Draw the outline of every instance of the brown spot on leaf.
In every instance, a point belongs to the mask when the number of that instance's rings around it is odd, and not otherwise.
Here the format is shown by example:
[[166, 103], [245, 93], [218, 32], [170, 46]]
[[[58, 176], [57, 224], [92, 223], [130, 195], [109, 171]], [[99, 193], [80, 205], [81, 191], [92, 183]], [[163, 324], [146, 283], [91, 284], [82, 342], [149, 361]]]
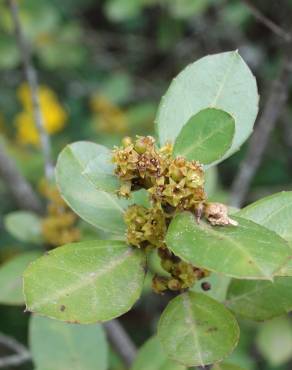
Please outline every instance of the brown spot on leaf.
[[211, 284], [208, 282], [203, 282], [201, 285], [202, 289], [205, 291], [207, 291], [211, 289]]
[[62, 312], [64, 312], [66, 308], [65, 305], [61, 305], [60, 310]]
[[207, 333], [210, 333], [218, 331], [218, 328], [216, 327], [211, 327], [207, 329]]

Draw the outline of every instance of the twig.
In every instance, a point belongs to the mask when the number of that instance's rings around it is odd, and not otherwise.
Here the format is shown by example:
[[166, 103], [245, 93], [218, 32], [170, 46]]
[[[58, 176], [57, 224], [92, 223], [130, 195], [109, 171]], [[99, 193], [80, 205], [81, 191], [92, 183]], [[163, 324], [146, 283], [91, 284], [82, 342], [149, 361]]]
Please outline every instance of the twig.
[[54, 171], [53, 165], [51, 159], [51, 146], [50, 139], [45, 130], [44, 125], [44, 121], [40, 105], [38, 84], [37, 75], [35, 70], [32, 64], [28, 45], [23, 32], [19, 15], [18, 5], [16, 0], [8, 0], [9, 5], [13, 22], [14, 23], [15, 33], [23, 64], [25, 76], [31, 91], [32, 104], [33, 108], [34, 119], [36, 124], [36, 127], [39, 133], [45, 164], [45, 172], [47, 179], [52, 179]]
[[290, 42], [292, 39], [292, 35], [286, 31], [281, 27], [274, 22], [263, 14], [250, 0], [242, 0], [249, 9], [256, 19], [278, 36], [285, 40], [286, 42]]
[[5, 368], [11, 366], [17, 366], [31, 359], [31, 355], [29, 351], [28, 351], [26, 347], [13, 338], [8, 336], [1, 333], [0, 334], [0, 344], [1, 344], [15, 352], [15, 354], [6, 356], [1, 358], [0, 359], [0, 368]]
[[238, 173], [233, 182], [231, 189], [231, 205], [235, 207], [241, 207], [244, 202], [252, 180], [260, 164], [269, 140], [270, 135], [273, 130], [282, 111], [288, 97], [289, 83], [289, 77], [291, 70], [288, 59], [285, 59], [277, 77], [272, 84], [270, 93], [267, 100], [265, 107], [253, 134], [250, 141], [245, 159], [241, 164]]
[[134, 344], [130, 338], [127, 333], [121, 325], [118, 320], [113, 320], [104, 324], [109, 340], [112, 345], [120, 356], [123, 361], [127, 367], [131, 366], [136, 355], [136, 348]]
[[282, 122], [283, 136], [283, 140], [289, 151], [290, 156], [292, 156], [292, 127], [291, 114], [290, 110], [288, 113], [287, 110], [283, 116]]
[[0, 176], [6, 185], [16, 202], [20, 208], [30, 210], [38, 213], [42, 213], [42, 206], [40, 201], [30, 185], [21, 174], [16, 166], [14, 162], [8, 155], [3, 145], [0, 142]]

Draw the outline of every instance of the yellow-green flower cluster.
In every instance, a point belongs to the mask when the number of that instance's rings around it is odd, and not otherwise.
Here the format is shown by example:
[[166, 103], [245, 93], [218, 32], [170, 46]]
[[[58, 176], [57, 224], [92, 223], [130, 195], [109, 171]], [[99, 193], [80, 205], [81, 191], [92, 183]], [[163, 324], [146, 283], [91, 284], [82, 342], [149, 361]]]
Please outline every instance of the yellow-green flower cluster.
[[204, 173], [200, 164], [195, 161], [188, 161], [180, 157], [169, 161], [169, 165], [165, 174], [156, 180], [156, 184], [148, 190], [152, 195], [153, 199], [160, 202], [164, 205], [168, 205], [181, 210], [191, 210], [195, 211], [198, 206], [205, 200], [204, 185]]
[[128, 130], [128, 120], [127, 113], [122, 109], [118, 106], [113, 103], [106, 97], [98, 93], [92, 97], [91, 102], [91, 107], [94, 113], [94, 122], [96, 127], [99, 131], [111, 134], [125, 134]]
[[163, 211], [159, 205], [155, 205], [152, 208], [148, 209], [142, 206], [134, 205], [129, 207], [125, 214], [124, 218], [127, 226], [128, 226], [127, 233], [127, 239], [130, 244], [140, 248], [151, 246], [158, 247], [163, 247], [164, 243], [164, 239], [167, 229], [165, 216]]
[[158, 250], [158, 254], [161, 260], [161, 265], [164, 270], [170, 274], [170, 277], [155, 276], [152, 282], [152, 287], [155, 292], [160, 293], [168, 289], [174, 291], [179, 291], [187, 289], [193, 286], [195, 282], [208, 276], [209, 272], [206, 270], [198, 268], [194, 266], [189, 263], [183, 261], [177, 257], [171, 252], [166, 248], [161, 248]]
[[59, 192], [55, 186], [47, 184], [47, 182], [42, 182], [40, 186], [40, 190], [42, 193], [49, 201], [47, 208], [47, 215], [43, 218], [42, 223], [42, 234], [44, 239], [46, 243], [52, 247], [55, 247], [61, 245], [66, 244], [80, 240], [80, 232], [76, 225], [77, 217], [70, 209], [61, 197]]
[[134, 142], [128, 138], [124, 140], [122, 148], [115, 148], [113, 155], [113, 161], [116, 165], [116, 175], [121, 179], [123, 183], [120, 194], [125, 196], [129, 195], [130, 191], [144, 188], [148, 190], [151, 195], [153, 201], [159, 203], [163, 206], [169, 206], [183, 210], [190, 210], [194, 211], [205, 200], [204, 185], [204, 172], [200, 164], [196, 161], [188, 161], [182, 157], [174, 158], [171, 157], [171, 146], [167, 146], [161, 149], [155, 148], [155, 140], [149, 136], [147, 137], [138, 137]]
[[113, 162], [116, 166], [115, 171], [122, 184], [118, 194], [128, 197], [132, 191], [143, 188], [148, 191], [152, 205], [149, 209], [138, 205], [130, 206], [126, 212], [124, 217], [127, 228], [127, 240], [130, 245], [140, 248], [157, 248], [162, 268], [168, 273], [169, 277], [154, 276], [152, 285], [155, 292], [161, 293], [168, 289], [174, 291], [181, 291], [189, 288], [198, 280], [208, 275], [208, 271], [196, 267], [183, 261], [172, 253], [165, 244], [165, 237], [169, 223], [176, 212], [187, 210], [197, 215], [203, 211], [205, 204], [204, 181], [204, 170], [198, 161], [188, 161], [181, 157], [173, 158], [171, 144], [160, 149], [156, 148], [154, 138], [148, 137], [138, 137], [134, 140], [126, 137], [123, 141], [123, 146], [113, 149]]

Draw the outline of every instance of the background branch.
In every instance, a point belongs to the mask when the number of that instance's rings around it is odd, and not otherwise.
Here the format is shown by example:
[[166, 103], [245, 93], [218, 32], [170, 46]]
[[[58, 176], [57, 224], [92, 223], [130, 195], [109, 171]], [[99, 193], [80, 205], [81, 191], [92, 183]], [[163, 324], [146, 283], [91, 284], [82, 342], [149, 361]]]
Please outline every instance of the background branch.
[[6, 347], [15, 352], [15, 354], [5, 356], [5, 357], [0, 358], [0, 368], [6, 368], [10, 366], [17, 366], [31, 359], [31, 355], [29, 351], [28, 351], [26, 347], [13, 338], [4, 334], [0, 333], [0, 344]]
[[29, 86], [31, 93], [33, 112], [36, 127], [39, 133], [41, 144], [45, 162], [45, 172], [47, 179], [51, 179], [53, 177], [54, 169], [51, 159], [51, 146], [50, 139], [44, 128], [44, 121], [40, 105], [39, 93], [37, 75], [35, 70], [32, 64], [28, 44], [25, 38], [21, 24], [19, 13], [18, 5], [16, 0], [8, 0], [8, 4], [10, 8], [12, 18], [15, 30], [15, 33], [24, 69], [25, 77]]
[[250, 140], [245, 159], [241, 164], [238, 172], [233, 182], [231, 189], [231, 195], [230, 204], [235, 207], [241, 207], [245, 200], [252, 180], [261, 162], [271, 134], [281, 114], [288, 96], [290, 71], [289, 58], [285, 59], [279, 71], [278, 75], [272, 84], [268, 98], [263, 111], [256, 126], [253, 134]]
[[104, 323], [104, 327], [107, 333], [108, 338], [113, 347], [120, 356], [123, 361], [127, 367], [131, 366], [136, 355], [136, 348], [130, 337], [122, 326], [117, 319]]
[[38, 214], [42, 212], [42, 206], [40, 201], [36, 194], [33, 190], [31, 186], [22, 175], [19, 171], [16, 165], [6, 152], [6, 151], [2, 143], [0, 143], [0, 176], [13, 197], [20, 208], [36, 212]]
[[292, 36], [291, 33], [286, 32], [285, 30], [270, 19], [263, 14], [253, 3], [252, 1], [248, 0], [242, 0], [243, 2], [249, 9], [256, 19], [278, 36], [285, 40], [286, 42], [290, 42], [292, 40]]

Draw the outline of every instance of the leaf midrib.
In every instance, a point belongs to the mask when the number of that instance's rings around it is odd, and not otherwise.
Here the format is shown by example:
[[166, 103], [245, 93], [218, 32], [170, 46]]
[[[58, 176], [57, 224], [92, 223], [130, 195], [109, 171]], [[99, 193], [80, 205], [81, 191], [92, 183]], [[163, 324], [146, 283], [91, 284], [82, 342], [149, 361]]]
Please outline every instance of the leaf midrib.
[[204, 366], [204, 362], [202, 356], [202, 352], [200, 343], [198, 335], [197, 323], [193, 316], [190, 298], [188, 294], [186, 294], [182, 296], [183, 300], [183, 305], [185, 309], [186, 313], [185, 320], [187, 326], [191, 325], [190, 326], [190, 327], [194, 341], [194, 344], [197, 349], [197, 351], [201, 367], [202, 366]]
[[215, 107], [220, 97], [224, 87], [233, 67], [233, 65], [235, 61], [238, 54], [236, 51], [233, 55], [232, 53], [232, 58], [230, 64], [226, 69], [226, 71], [222, 79], [222, 81], [219, 85], [218, 91], [210, 105], [211, 107]]
[[[135, 250], [128, 249], [121, 255], [114, 259], [103, 268], [96, 272], [91, 272], [86, 275], [78, 284], [69, 285], [65, 288], [58, 291], [53, 295], [48, 295], [46, 294], [45, 298], [39, 301], [35, 304], [29, 308], [33, 311], [40, 308], [51, 301], [55, 301], [59, 299], [65, 295], [73, 293], [83, 288], [88, 285], [91, 286], [97, 279], [106, 274], [109, 273], [128, 259], [132, 255], [134, 255]], [[54, 266], [51, 267], [54, 268]], [[70, 271], [67, 272], [70, 273]]]
[[209, 135], [205, 136], [203, 139], [201, 135], [200, 138], [201, 139], [203, 140], [198, 140], [196, 141], [196, 145], [192, 146], [188, 146], [185, 151], [181, 151], [181, 155], [187, 155], [191, 152], [203, 146], [203, 144], [218, 132], [223, 132], [222, 128], [218, 128], [212, 131]]
[[[236, 241], [232, 238], [231, 238], [227, 235], [214, 230], [210, 227], [206, 225], [202, 224], [201, 224], [199, 228], [199, 230], [205, 234], [206, 234], [206, 232], [211, 234], [215, 236], [216, 240], [222, 240], [222, 238], [226, 240], [230, 243], [236, 247], [236, 249], [240, 251], [242, 255], [246, 256], [248, 260], [252, 260], [253, 266], [262, 274], [260, 275], [264, 277], [268, 280], [272, 280], [272, 275], [267, 274], [258, 264], [256, 260], [255, 261], [254, 256], [250, 255], [248, 251], [247, 251]], [[184, 225], [190, 221], [188, 220], [184, 220], [180, 219], [179, 221]], [[241, 227], [241, 225], [240, 225], [236, 227]], [[194, 229], [193, 230], [192, 228], [192, 234]]]

